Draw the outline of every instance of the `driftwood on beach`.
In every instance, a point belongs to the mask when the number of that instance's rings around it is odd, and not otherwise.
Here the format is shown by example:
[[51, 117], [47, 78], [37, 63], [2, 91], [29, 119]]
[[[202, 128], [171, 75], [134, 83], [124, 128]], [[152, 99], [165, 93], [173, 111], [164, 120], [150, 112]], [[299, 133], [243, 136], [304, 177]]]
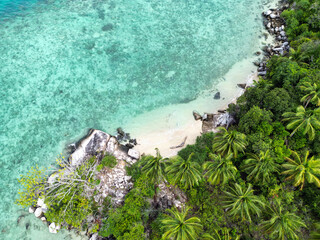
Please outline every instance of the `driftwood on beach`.
[[186, 136], [181, 144], [180, 144], [176, 146], [170, 147], [170, 149], [173, 149], [180, 148], [184, 146], [187, 139], [187, 136]]

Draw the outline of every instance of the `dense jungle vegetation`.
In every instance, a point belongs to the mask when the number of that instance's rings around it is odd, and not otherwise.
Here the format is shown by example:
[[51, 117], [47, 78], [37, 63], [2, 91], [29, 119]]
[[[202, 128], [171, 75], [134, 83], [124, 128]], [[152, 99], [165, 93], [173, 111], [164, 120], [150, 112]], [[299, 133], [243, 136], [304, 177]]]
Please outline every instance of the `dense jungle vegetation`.
[[[291, 0], [291, 9], [283, 11], [282, 16], [286, 21], [286, 32], [290, 42], [291, 50], [287, 56], [274, 56], [268, 61], [266, 78], [262, 78], [251, 87], [238, 99], [237, 104], [229, 105], [228, 112], [235, 117], [237, 124], [231, 126], [227, 129], [219, 128], [217, 133], [205, 134], [199, 137], [194, 145], [189, 145], [180, 151], [177, 156], [170, 159], [162, 158], [159, 152], [154, 156], [145, 156], [135, 164], [127, 169], [134, 182], [134, 187], [126, 197], [123, 205], [115, 209], [110, 206], [110, 202], [106, 200], [104, 212], [106, 217], [96, 224], [91, 232], [99, 232], [100, 236], [121, 240], [158, 239], [208, 239], [225, 240], [248, 239], [320, 239], [320, 195], [320, 16], [320, 0]], [[158, 185], [164, 181], [181, 189], [187, 194], [187, 205], [180, 209], [173, 208], [166, 211], [156, 207]], [[80, 186], [76, 193], [78, 204], [73, 205], [78, 211], [67, 210], [74, 213], [67, 222], [70, 226], [79, 227], [81, 222], [98, 207], [82, 196]], [[57, 210], [49, 213], [49, 218], [56, 220], [61, 211]], [[22, 203], [30, 204], [34, 196], [23, 196]], [[90, 169], [89, 165], [83, 167], [81, 171], [86, 172]], [[63, 200], [58, 203], [64, 206], [68, 202]], [[88, 178], [88, 186], [93, 181]], [[112, 159], [106, 161], [109, 166]], [[32, 180], [29, 185], [34, 186]]]

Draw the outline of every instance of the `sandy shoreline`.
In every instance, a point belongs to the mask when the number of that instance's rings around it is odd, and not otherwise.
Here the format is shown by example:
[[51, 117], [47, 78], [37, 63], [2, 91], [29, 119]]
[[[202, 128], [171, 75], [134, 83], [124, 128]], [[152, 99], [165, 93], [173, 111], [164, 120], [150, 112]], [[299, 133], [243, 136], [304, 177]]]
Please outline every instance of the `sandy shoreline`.
[[[258, 79], [256, 68], [252, 63], [254, 58], [250, 58], [236, 64], [232, 67], [224, 77], [226, 80], [219, 83], [215, 86], [221, 93], [221, 100], [213, 100], [213, 90], [208, 91], [197, 99], [187, 104], [178, 104], [172, 105], [143, 114], [134, 119], [133, 123], [125, 128], [130, 132], [132, 136], [136, 137], [138, 144], [134, 149], [146, 154], [155, 154], [155, 148], [158, 148], [163, 157], [170, 157], [176, 155], [181, 148], [171, 148], [179, 145], [187, 138], [184, 146], [195, 143], [196, 138], [201, 135], [202, 129], [202, 122], [194, 120], [192, 113], [193, 109], [197, 111], [201, 114], [205, 112], [210, 113], [216, 113], [218, 109], [226, 109], [230, 103], [235, 103], [238, 97], [245, 91], [237, 86], [238, 83], [247, 83], [247, 85], [252, 85], [253, 81]], [[142, 122], [146, 122], [145, 126], [140, 127]]]

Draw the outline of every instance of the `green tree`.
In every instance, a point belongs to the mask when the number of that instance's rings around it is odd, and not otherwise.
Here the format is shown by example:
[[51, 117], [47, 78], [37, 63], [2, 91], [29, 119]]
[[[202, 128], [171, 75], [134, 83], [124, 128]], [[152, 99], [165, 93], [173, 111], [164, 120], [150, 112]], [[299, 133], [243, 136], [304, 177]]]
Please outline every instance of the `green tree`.
[[214, 154], [210, 154], [210, 158], [214, 161], [208, 161], [204, 163], [203, 168], [205, 172], [204, 177], [208, 177], [208, 182], [212, 184], [212, 185], [225, 184], [231, 179], [235, 179], [235, 174], [237, 173], [237, 169], [233, 164], [232, 159], [233, 155], [232, 153], [224, 157], [219, 154], [218, 155]]
[[167, 212], [172, 215], [168, 215], [161, 221], [163, 226], [162, 227], [165, 231], [165, 232], [162, 237], [163, 239], [178, 240], [193, 240], [197, 239], [198, 235], [202, 228], [202, 226], [200, 223], [200, 219], [196, 217], [193, 217], [187, 218], [187, 215], [190, 208], [183, 208], [180, 213], [177, 209], [168, 209]]
[[261, 152], [260, 151], [259, 156], [255, 154], [248, 154], [249, 158], [245, 160], [242, 169], [248, 173], [250, 174], [247, 177], [248, 181], [252, 180], [257, 183], [261, 181], [264, 184], [270, 182], [270, 180], [274, 172], [278, 172], [278, 168], [279, 166], [273, 159], [270, 155], [269, 150], [265, 151], [267, 152]]
[[35, 205], [37, 201], [41, 194], [44, 194], [45, 190], [45, 185], [47, 182], [46, 168], [39, 168], [37, 165], [36, 168], [32, 167], [26, 175], [20, 175], [18, 181], [21, 185], [22, 187], [23, 188], [18, 191], [19, 197], [16, 201], [16, 205], [17, 204], [23, 207], [27, 207]]
[[225, 227], [221, 229], [219, 230], [221, 231], [216, 230], [215, 229], [213, 234], [209, 234], [207, 233], [202, 236], [201, 240], [239, 240], [240, 238], [240, 236], [239, 235], [233, 236], [230, 235], [231, 230]]
[[144, 174], [151, 180], [154, 185], [155, 194], [154, 196], [154, 200], [156, 203], [157, 195], [157, 188], [161, 181], [165, 180], [166, 173], [165, 172], [165, 168], [166, 166], [165, 162], [167, 159], [161, 156], [158, 148], [156, 148], [156, 157], [150, 155], [144, 156], [141, 158], [140, 162], [140, 166], [142, 166], [141, 172]]
[[268, 234], [276, 239], [283, 240], [287, 239], [294, 240], [299, 239], [297, 233], [300, 232], [300, 228], [306, 226], [299, 216], [293, 213], [284, 210], [282, 205], [281, 205], [280, 201], [277, 201], [268, 208], [271, 215], [270, 219], [262, 223], [262, 231], [266, 234]]
[[225, 191], [226, 199], [224, 202], [224, 206], [225, 208], [229, 208], [229, 212], [232, 216], [236, 216], [241, 218], [242, 221], [247, 221], [251, 222], [252, 220], [251, 216], [254, 214], [260, 216], [261, 210], [264, 208], [265, 204], [258, 196], [254, 195], [254, 191], [251, 184], [249, 184], [247, 188], [235, 183], [234, 187], [229, 189], [231, 190], [229, 191]]
[[310, 158], [308, 158], [309, 156], [309, 151], [306, 151], [303, 157], [301, 159], [297, 152], [292, 151], [292, 153], [293, 159], [286, 157], [287, 163], [286, 163], [282, 165], [286, 170], [281, 173], [285, 175], [290, 175], [285, 179], [288, 180], [292, 180], [293, 182], [295, 187], [300, 186], [300, 190], [302, 190], [304, 186], [305, 182], [305, 178], [309, 183], [313, 183], [317, 186], [320, 187], [320, 179], [317, 177], [320, 176], [320, 159], [314, 159], [314, 155]]
[[182, 157], [178, 156], [173, 157], [171, 160], [171, 164], [166, 168], [167, 174], [173, 178], [174, 184], [180, 183], [184, 185], [185, 188], [190, 188], [196, 185], [198, 185], [199, 181], [201, 181], [200, 165], [197, 163], [192, 161], [192, 157], [194, 156], [194, 153], [191, 153], [187, 159], [183, 159]]
[[320, 108], [318, 108], [314, 110], [307, 110], [302, 106], [298, 106], [296, 112], [287, 112], [283, 114], [284, 119], [282, 120], [285, 121], [289, 121], [289, 122], [286, 128], [291, 130], [294, 129], [290, 136], [292, 136], [300, 129], [302, 130], [304, 135], [308, 134], [309, 138], [309, 140], [313, 140], [315, 136], [315, 131], [316, 129], [320, 129], [320, 121], [318, 120], [318, 116], [320, 112]]
[[305, 105], [306, 108], [309, 103], [310, 102], [316, 105], [316, 106], [320, 106], [320, 86], [319, 86], [315, 83], [311, 84], [310, 82], [303, 82], [300, 88], [303, 92], [306, 92], [306, 96], [305, 94], [301, 99], [301, 103], [302, 101]]
[[311, 232], [309, 240], [320, 240], [320, 224], [318, 223], [315, 225], [316, 229], [315, 231]]
[[218, 127], [217, 130], [219, 131], [213, 141], [213, 151], [216, 152], [220, 153], [223, 155], [228, 155], [232, 153], [233, 153], [234, 157], [237, 157], [239, 151], [243, 153], [247, 144], [247, 143], [245, 134], [238, 132], [234, 130], [227, 130], [226, 128], [222, 127]]

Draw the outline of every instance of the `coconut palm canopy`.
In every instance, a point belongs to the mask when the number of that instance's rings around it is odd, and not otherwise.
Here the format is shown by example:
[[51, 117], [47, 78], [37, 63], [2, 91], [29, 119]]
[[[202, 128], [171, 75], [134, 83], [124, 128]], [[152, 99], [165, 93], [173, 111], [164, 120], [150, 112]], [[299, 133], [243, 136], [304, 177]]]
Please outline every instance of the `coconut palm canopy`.
[[219, 127], [217, 128], [218, 132], [213, 141], [213, 152], [221, 153], [223, 155], [228, 155], [232, 153], [233, 153], [234, 158], [238, 156], [238, 152], [244, 152], [245, 149], [247, 144], [246, 138], [245, 134], [239, 132], [234, 130], [227, 130], [227, 129], [223, 127]]
[[309, 109], [307, 110], [302, 106], [298, 106], [296, 112], [287, 112], [283, 114], [283, 118], [284, 117], [283, 121], [289, 121], [286, 128], [293, 131], [290, 136], [292, 137], [298, 130], [302, 130], [304, 135], [308, 134], [309, 140], [313, 140], [315, 136], [315, 131], [319, 129], [320, 129], [320, 122], [319, 120], [320, 108], [313, 110]]
[[168, 175], [172, 177], [175, 184], [179, 183], [183, 184], [185, 188], [189, 188], [198, 185], [199, 181], [201, 181], [202, 177], [200, 172], [199, 169], [200, 169], [200, 165], [196, 162], [192, 162], [192, 157], [195, 153], [191, 153], [187, 159], [183, 159], [182, 157], [178, 156], [173, 157], [169, 163], [166, 169]]
[[165, 232], [162, 237], [163, 239], [178, 240], [196, 240], [198, 236], [198, 233], [201, 231], [202, 227], [201, 222], [200, 224], [200, 219], [196, 217], [192, 217], [188, 218], [187, 216], [190, 209], [191, 208], [183, 208], [180, 213], [177, 209], [169, 209], [166, 211], [170, 214], [165, 217], [165, 218], [161, 220], [162, 224], [162, 228]]
[[207, 180], [210, 184], [215, 185], [221, 184], [223, 185], [227, 183], [230, 179], [235, 179], [235, 174], [237, 173], [237, 169], [233, 164], [232, 159], [234, 154], [230, 154], [224, 157], [219, 154], [210, 154], [210, 159], [211, 157], [212, 161], [208, 161], [204, 163], [203, 168], [205, 172], [204, 175], [207, 179]]
[[307, 179], [308, 183], [312, 183], [316, 184], [316, 186], [320, 187], [320, 159], [316, 159], [313, 155], [310, 159], [309, 156], [309, 151], [306, 151], [302, 157], [302, 159], [297, 152], [291, 151], [291, 154], [292, 158], [290, 158], [286, 157], [287, 163], [286, 163], [282, 165], [286, 170], [281, 173], [285, 175], [290, 175], [285, 179], [288, 180], [292, 180], [295, 187], [300, 186], [300, 190], [302, 190]]

